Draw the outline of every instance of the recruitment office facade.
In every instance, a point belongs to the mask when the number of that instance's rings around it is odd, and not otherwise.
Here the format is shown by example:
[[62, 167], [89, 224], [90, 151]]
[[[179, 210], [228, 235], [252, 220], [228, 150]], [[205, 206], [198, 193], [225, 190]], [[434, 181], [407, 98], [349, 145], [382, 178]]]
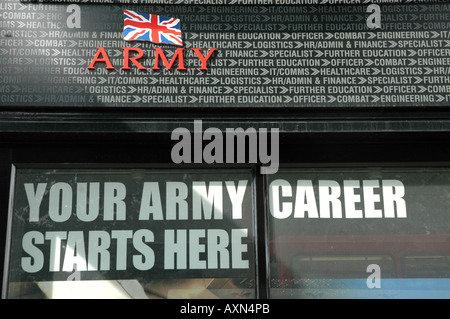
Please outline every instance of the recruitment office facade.
[[[303, 5], [167, 4], [119, 4], [23, 3], [12, 1], [2, 4], [2, 62], [1, 181], [3, 281], [2, 298], [112, 297], [159, 298], [315, 298], [449, 297], [449, 222], [448, 213], [449, 188], [448, 55], [450, 37], [447, 29], [449, 8], [445, 2], [402, 4]], [[123, 9], [181, 18], [184, 50], [168, 45], [123, 41]], [[265, 171], [272, 163], [275, 171]]]

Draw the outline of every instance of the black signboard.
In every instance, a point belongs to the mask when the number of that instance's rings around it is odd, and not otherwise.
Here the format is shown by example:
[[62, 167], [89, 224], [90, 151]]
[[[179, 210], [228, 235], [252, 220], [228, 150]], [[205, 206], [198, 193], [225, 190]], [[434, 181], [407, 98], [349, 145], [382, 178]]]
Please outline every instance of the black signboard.
[[[445, 2], [429, 3], [377, 3], [337, 4], [333, 1], [302, 2], [287, 6], [259, 2], [255, 5], [239, 5], [244, 2], [200, 4], [182, 1], [171, 3], [122, 2], [89, 4], [61, 2], [31, 3], [9, 0], [0, 2], [0, 80], [0, 106], [18, 106], [129, 107], [155, 108], [168, 107], [220, 107], [235, 108], [258, 107], [316, 107], [447, 106], [450, 100], [450, 4]], [[124, 40], [124, 10], [180, 19], [183, 46]]]
[[271, 298], [449, 298], [450, 279], [449, 250], [450, 233], [448, 208], [450, 200], [450, 173], [448, 168], [326, 168], [282, 169], [276, 174], [268, 176], [268, 205], [271, 271]]
[[225, 171], [133, 170], [82, 170], [60, 169], [54, 170], [22, 169], [17, 171], [14, 190], [14, 203], [11, 209], [11, 239], [8, 282], [68, 281], [76, 275], [77, 280], [101, 280], [136, 279], [145, 284], [159, 279], [216, 278], [237, 278], [254, 284], [255, 265], [253, 187], [250, 171], [234, 170], [232, 176]]

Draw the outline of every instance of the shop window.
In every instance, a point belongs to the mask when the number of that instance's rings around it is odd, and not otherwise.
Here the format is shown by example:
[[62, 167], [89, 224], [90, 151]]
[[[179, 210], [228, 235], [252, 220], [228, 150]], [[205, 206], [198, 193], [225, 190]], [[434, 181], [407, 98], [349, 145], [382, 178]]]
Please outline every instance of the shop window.
[[305, 168], [280, 170], [277, 174], [267, 177], [270, 266], [270, 298], [449, 298], [450, 217], [448, 210], [450, 198], [450, 170], [443, 168]]
[[247, 169], [217, 170], [188, 169], [184, 170], [156, 169], [78, 169], [74, 168], [40, 169], [19, 168], [14, 171], [13, 198], [10, 213], [7, 286], [3, 290], [8, 298], [202, 298], [256, 298], [255, 275], [256, 259], [254, 226], [255, 220], [252, 171]]

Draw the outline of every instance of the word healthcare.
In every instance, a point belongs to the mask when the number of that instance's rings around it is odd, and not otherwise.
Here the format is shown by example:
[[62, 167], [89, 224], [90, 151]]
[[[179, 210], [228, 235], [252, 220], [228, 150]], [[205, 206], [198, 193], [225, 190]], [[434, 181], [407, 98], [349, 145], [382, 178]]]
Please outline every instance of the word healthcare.
[[[184, 63], [184, 48], [178, 48], [170, 62], [168, 60], [161, 48], [154, 48], [155, 54], [154, 66], [153, 66], [152, 70], [160, 70], [159, 63], [160, 58], [169, 71], [174, 65], [176, 60], [178, 60], [178, 66], [177, 70], [182, 71], [186, 70]], [[130, 62], [134, 64], [139, 70], [148, 70], [138, 61], [145, 56], [143, 49], [131, 47], [122, 47], [124, 52], [123, 57], [122, 70], [131, 70]], [[106, 51], [103, 47], [97, 47], [97, 51], [91, 63], [87, 69], [91, 70], [95, 70], [96, 64], [99, 63], [106, 63], [106, 70], [114, 70], [115, 68], [112, 64], [110, 59]], [[207, 70], [207, 63], [213, 54], [217, 49], [214, 48], [210, 49], [206, 56], [203, 55], [200, 48], [192, 48], [192, 50], [201, 62], [200, 70], [205, 71]]]

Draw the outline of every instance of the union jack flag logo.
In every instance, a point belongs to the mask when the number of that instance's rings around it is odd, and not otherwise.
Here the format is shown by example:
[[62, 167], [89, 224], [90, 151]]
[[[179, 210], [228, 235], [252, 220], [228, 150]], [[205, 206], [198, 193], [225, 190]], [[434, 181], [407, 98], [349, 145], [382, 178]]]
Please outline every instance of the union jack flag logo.
[[154, 43], [171, 44], [179, 46], [183, 46], [180, 24], [180, 19], [166, 17], [150, 14], [141, 13], [124, 9], [124, 40], [129, 41], [149, 41]]

